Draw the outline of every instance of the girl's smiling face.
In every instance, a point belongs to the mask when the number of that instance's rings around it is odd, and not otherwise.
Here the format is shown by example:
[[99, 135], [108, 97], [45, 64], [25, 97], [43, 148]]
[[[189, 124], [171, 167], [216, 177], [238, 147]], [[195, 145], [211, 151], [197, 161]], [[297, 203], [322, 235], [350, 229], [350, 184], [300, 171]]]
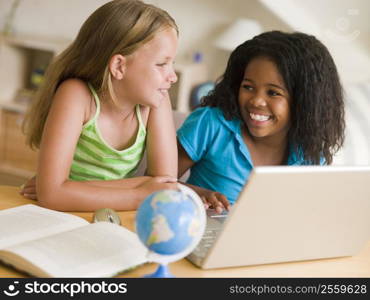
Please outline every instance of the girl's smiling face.
[[270, 59], [266, 57], [256, 57], [250, 61], [246, 67], [239, 91], [239, 104], [242, 117], [247, 130], [252, 139], [271, 139], [278, 142], [285, 139], [290, 128], [291, 112], [291, 98], [275, 63]]
[[136, 104], [152, 107], [158, 107], [163, 99], [168, 98], [168, 91], [172, 84], [178, 80], [173, 65], [177, 49], [178, 42], [177, 33], [173, 28], [166, 28], [157, 32], [152, 40], [142, 46], [131, 55], [127, 57], [124, 67], [124, 72], [121, 80], [115, 86], [115, 90], [118, 96], [126, 101]]

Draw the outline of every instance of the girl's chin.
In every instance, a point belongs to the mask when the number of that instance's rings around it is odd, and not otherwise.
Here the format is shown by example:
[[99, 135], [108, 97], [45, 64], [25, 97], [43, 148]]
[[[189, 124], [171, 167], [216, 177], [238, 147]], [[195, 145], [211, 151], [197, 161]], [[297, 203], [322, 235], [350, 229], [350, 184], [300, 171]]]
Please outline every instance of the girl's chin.
[[257, 138], [261, 138], [266, 136], [269, 134], [269, 130], [266, 125], [267, 124], [256, 124], [250, 120], [249, 121], [245, 123], [245, 128], [248, 134], [253, 137]]
[[152, 96], [152, 98], [145, 101], [142, 101], [141, 105], [151, 108], [155, 109], [156, 108], [160, 107], [161, 103], [163, 102], [164, 98], [158, 97], [157, 96], [154, 100], [153, 98]]
[[252, 130], [248, 129], [249, 135], [255, 138], [262, 138], [267, 136], [268, 135], [264, 132], [256, 130]]

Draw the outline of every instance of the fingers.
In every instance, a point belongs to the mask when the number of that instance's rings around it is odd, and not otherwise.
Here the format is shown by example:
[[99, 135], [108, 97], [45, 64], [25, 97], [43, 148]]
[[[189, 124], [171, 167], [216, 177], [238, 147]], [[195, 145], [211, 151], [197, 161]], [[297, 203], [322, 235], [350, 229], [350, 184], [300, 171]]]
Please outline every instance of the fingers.
[[36, 194], [36, 186], [27, 186], [25, 187], [20, 191], [24, 194]]
[[29, 199], [33, 200], [37, 200], [37, 195], [36, 193], [32, 193], [31, 191], [31, 193], [27, 193], [20, 191], [20, 194], [26, 198]]
[[231, 207], [229, 202], [225, 196], [223, 194], [215, 192], [213, 192], [206, 196], [208, 197], [203, 197], [206, 199], [206, 203], [209, 205], [206, 208], [212, 207], [218, 213], [222, 213], [223, 210], [230, 210]]
[[205, 209], [207, 209], [211, 206], [210, 205], [207, 201], [206, 197], [202, 196], [201, 197], [202, 202], [203, 201]]
[[227, 196], [222, 195], [224, 194], [219, 194], [218, 198], [219, 200], [222, 204], [224, 208], [228, 211], [231, 209], [231, 206], [229, 202], [226, 197]]
[[36, 185], [36, 177], [33, 177], [30, 179], [25, 183], [20, 186], [20, 190], [19, 193], [23, 196], [28, 199], [35, 200], [37, 200]]
[[20, 186], [20, 193], [23, 194], [27, 193], [28, 194], [36, 194], [36, 176], [35, 176], [31, 178], [26, 182]]
[[33, 200], [37, 200], [37, 194], [35, 193], [31, 194], [33, 193], [25, 193], [21, 195], [25, 196], [23, 197]]
[[216, 193], [212, 192], [206, 198], [207, 202], [211, 208], [216, 209], [214, 210], [218, 213], [221, 213], [224, 208], [222, 202], [219, 201], [216, 195]]

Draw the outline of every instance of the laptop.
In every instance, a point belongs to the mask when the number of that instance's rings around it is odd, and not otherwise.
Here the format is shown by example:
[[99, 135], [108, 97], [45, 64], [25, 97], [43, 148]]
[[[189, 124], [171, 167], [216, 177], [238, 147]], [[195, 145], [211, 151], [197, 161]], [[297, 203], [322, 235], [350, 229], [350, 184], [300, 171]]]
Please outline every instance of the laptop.
[[228, 214], [219, 215], [208, 212], [206, 231], [201, 241], [187, 259], [196, 265], [204, 269], [232, 267], [307, 260], [349, 256], [357, 254], [370, 238], [370, 166], [278, 166], [274, 167], [255, 167], [248, 181]]

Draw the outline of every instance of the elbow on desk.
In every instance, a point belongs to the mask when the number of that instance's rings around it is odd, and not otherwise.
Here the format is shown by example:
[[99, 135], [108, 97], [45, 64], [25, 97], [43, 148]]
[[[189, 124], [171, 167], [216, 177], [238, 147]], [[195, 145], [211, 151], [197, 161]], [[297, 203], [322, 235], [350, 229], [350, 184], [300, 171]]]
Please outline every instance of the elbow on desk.
[[37, 186], [37, 196], [39, 205], [45, 208], [61, 211], [64, 211], [63, 206], [62, 193], [58, 187], [49, 187]]
[[42, 193], [44, 194], [39, 193], [38, 196], [38, 201], [39, 205], [45, 208], [62, 211], [60, 204], [57, 203], [60, 201], [56, 201], [55, 197], [51, 195], [48, 194], [50, 193]]

